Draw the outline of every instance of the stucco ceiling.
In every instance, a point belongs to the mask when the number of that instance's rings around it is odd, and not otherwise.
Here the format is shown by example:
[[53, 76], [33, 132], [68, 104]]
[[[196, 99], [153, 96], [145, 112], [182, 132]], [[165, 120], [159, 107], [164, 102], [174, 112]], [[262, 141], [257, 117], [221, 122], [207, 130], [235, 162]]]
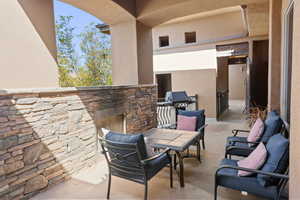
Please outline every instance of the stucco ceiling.
[[162, 25], [177, 23], [179, 23], [191, 20], [205, 18], [213, 16], [220, 15], [233, 12], [241, 12], [241, 7], [239, 6], [233, 6], [235, 7], [230, 7], [218, 9], [211, 11], [203, 12], [186, 16], [173, 19], [172, 19], [168, 21], [163, 23]]
[[112, 0], [59, 0], [66, 3], [67, 3], [85, 11], [93, 15], [108, 24], [114, 24], [130, 20], [135, 19], [135, 13], [132, 13], [135, 11], [135, 7], [133, 4], [136, 2], [133, 0], [127, 0], [128, 5], [125, 4], [124, 0], [116, 0], [116, 2]]
[[248, 5], [247, 11], [249, 31], [251, 36], [258, 35], [263, 35], [268, 33], [268, 0], [60, 0], [73, 5], [94, 15], [106, 23], [110, 25], [130, 20], [136, 19], [146, 25], [152, 27], [165, 23], [169, 21], [183, 20], [183, 19], [195, 16], [207, 16], [214, 15], [220, 11], [223, 12], [229, 9], [237, 8], [237, 6]]
[[170, 20], [176, 18], [199, 13], [204, 12], [210, 11], [223, 8], [256, 3], [267, 3], [269, 0], [200, 0], [156, 0], [136, 0], [136, 8], [137, 12], [136, 12], [138, 20], [147, 25], [152, 27]]

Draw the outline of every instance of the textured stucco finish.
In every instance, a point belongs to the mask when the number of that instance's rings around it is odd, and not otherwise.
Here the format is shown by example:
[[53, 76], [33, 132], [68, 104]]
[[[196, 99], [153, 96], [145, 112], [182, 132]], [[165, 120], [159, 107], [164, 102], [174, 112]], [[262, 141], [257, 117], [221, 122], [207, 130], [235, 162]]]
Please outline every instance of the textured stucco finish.
[[196, 35], [197, 43], [208, 41], [215, 41], [223, 38], [246, 35], [246, 31], [243, 26], [242, 15], [239, 10], [237, 11], [206, 17], [199, 17], [194, 19], [173, 23], [164, 24], [153, 28], [153, 48], [155, 51], [159, 49], [165, 49], [163, 48], [159, 48], [159, 36], [169, 36], [169, 41], [170, 45], [169, 48], [173, 48], [179, 46], [185, 46], [188, 50], [189, 46], [185, 44], [185, 40], [184, 33], [189, 32], [195, 31]]
[[242, 5], [246, 5], [254, 3], [265, 3], [269, 0], [230, 0], [226, 1], [214, 0], [201, 0], [203, 1], [195, 0], [163, 0], [165, 1], [157, 0], [138, 0], [137, 3], [137, 16], [138, 20], [150, 26], [154, 26], [165, 22], [178, 17], [183, 17], [189, 15], [207, 11], [210, 11], [222, 8], [235, 6]]
[[112, 40], [112, 61], [113, 83], [118, 85], [123, 84], [149, 84], [153, 83], [153, 61], [152, 38], [152, 29], [146, 26], [135, 20], [130, 20], [130, 21], [113, 25], [111, 26]]
[[281, 71], [281, 37], [282, 37], [281, 33], [281, 29], [282, 25], [281, 20], [282, 1], [280, 0], [270, 0], [270, 21], [269, 48], [269, 72], [268, 70], [269, 76], [269, 80], [268, 86], [269, 84], [268, 95], [268, 106], [269, 110], [275, 110], [280, 111], [280, 99]]
[[199, 109], [205, 109], [207, 117], [212, 118], [216, 118], [216, 69], [203, 69], [201, 70], [195, 70], [175, 71], [171, 72], [172, 78], [172, 91], [186, 91], [189, 95], [193, 95], [198, 94], [198, 101]]
[[136, 6], [133, 5], [134, 1], [130, 0], [125, 2], [127, 4], [123, 3], [126, 1], [115, 0], [116, 1], [110, 0], [59, 0], [69, 4], [70, 4], [91, 14], [95, 16], [100, 19], [106, 23], [111, 25], [121, 23], [135, 19], [134, 14], [134, 10], [132, 9]]
[[239, 100], [243, 100], [245, 99], [246, 89], [245, 85], [246, 75], [246, 65], [244, 64], [240, 64], [242, 65], [229, 65], [229, 99], [232, 100], [232, 99]]
[[299, 121], [300, 117], [300, 92], [299, 94], [300, 88], [300, 58], [299, 56], [300, 48], [300, 3], [299, 1], [295, 1], [294, 14], [294, 29], [293, 54], [292, 81], [292, 85], [291, 120], [291, 137], [290, 139], [291, 143], [290, 150], [291, 150], [290, 154], [290, 158], [291, 162], [290, 165], [291, 169], [290, 174], [291, 179], [290, 182], [290, 199], [300, 199], [299, 185], [300, 183], [300, 153], [299, 155], [300, 149], [300, 125]]
[[257, 4], [251, 4], [247, 6], [247, 13], [249, 32], [249, 36], [253, 36], [266, 35], [269, 33], [269, 3], [267, 2], [263, 3]]
[[[2, 50], [0, 56], [0, 64], [1, 68], [0, 79], [0, 88], [17, 88], [40, 87], [54, 87], [58, 86], [58, 77], [57, 66], [54, 57], [50, 54], [54, 50], [49, 51], [42, 38], [45, 38], [47, 31], [53, 33], [53, 21], [53, 11], [48, 7], [53, 4], [51, 0], [38, 1], [39, 3], [31, 1], [22, 1], [23, 6], [29, 11], [33, 13], [37, 13], [44, 22], [43, 27], [35, 14], [27, 15], [19, 1], [15, 0], [2, 0], [0, 3], [1, 12], [0, 13], [0, 34], [1, 36], [0, 41]], [[48, 44], [54, 41], [50, 36]], [[30, 21], [30, 17], [35, 19], [37, 20]], [[27, 7], [26, 3], [30, 3]], [[39, 9], [43, 9], [42, 13]], [[31, 4], [36, 3], [34, 6]], [[36, 28], [37, 25], [40, 28]]]
[[56, 59], [57, 55], [55, 31], [55, 18], [53, 9], [54, 9], [53, 1], [49, 0], [42, 1], [38, 0], [18, 0], [20, 4], [23, 8], [26, 14], [30, 20], [39, 35], [48, 49], [52, 56]]

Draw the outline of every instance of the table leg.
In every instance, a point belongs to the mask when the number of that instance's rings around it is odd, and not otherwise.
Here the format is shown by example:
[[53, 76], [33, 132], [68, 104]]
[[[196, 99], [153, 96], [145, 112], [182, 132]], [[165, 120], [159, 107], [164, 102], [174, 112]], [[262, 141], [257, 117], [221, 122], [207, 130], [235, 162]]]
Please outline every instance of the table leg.
[[175, 153], [173, 157], [174, 159], [174, 168], [176, 171], [177, 166], [177, 162], [176, 155]]
[[183, 187], [184, 187], [184, 171], [183, 158], [180, 153], [181, 152], [177, 152], [176, 150], [176, 154], [178, 158], [180, 171], [179, 172], [180, 186]]
[[197, 142], [196, 146], [197, 144], [197, 158], [201, 164], [201, 154], [200, 153], [201, 149], [200, 145], [200, 141], [198, 142]]

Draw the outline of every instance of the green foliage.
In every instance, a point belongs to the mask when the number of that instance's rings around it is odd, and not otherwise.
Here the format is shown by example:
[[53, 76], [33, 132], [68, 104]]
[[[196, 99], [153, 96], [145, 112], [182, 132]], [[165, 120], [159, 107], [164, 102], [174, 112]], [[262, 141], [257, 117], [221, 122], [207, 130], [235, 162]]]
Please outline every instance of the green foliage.
[[111, 47], [109, 38], [98, 30], [93, 23], [85, 27], [85, 30], [78, 36], [76, 36], [80, 41], [81, 56], [77, 55], [73, 42], [74, 36], [74, 30], [75, 28], [70, 25], [73, 17], [69, 16], [60, 16], [56, 23], [57, 46], [58, 52], [59, 83], [61, 87], [87, 86], [112, 85], [111, 56]]

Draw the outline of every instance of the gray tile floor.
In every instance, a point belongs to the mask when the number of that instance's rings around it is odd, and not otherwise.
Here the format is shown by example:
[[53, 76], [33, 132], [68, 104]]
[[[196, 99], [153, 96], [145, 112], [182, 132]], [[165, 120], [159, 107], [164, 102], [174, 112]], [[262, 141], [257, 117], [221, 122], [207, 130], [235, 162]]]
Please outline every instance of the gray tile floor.
[[[213, 199], [214, 181], [214, 174], [219, 162], [224, 156], [224, 145], [227, 136], [231, 135], [231, 130], [235, 128], [247, 128], [242, 112], [243, 104], [239, 101], [231, 101], [230, 110], [226, 113], [220, 122], [211, 119], [207, 120], [209, 125], [206, 130], [206, 140], [207, 150], [201, 151], [202, 161], [201, 165], [196, 159], [185, 159], [185, 187], [180, 189], [178, 178], [174, 173], [174, 188], [169, 188], [169, 169], [162, 170], [159, 174], [150, 181], [149, 188], [149, 199], [166, 200], [192, 200], [190, 199], [206, 200]], [[46, 200], [55, 199], [59, 200], [80, 199], [105, 199], [107, 186], [107, 181], [102, 179], [106, 171], [105, 162], [100, 160], [97, 166], [83, 171], [78, 175], [74, 177], [69, 181], [60, 184], [34, 197], [35, 200]], [[112, 182], [111, 199], [120, 200], [118, 199], [129, 200], [143, 199], [143, 186], [132, 182], [113, 177]], [[219, 188], [219, 200], [242, 200], [259, 199], [251, 195], [245, 196], [239, 192], [223, 188]]]

